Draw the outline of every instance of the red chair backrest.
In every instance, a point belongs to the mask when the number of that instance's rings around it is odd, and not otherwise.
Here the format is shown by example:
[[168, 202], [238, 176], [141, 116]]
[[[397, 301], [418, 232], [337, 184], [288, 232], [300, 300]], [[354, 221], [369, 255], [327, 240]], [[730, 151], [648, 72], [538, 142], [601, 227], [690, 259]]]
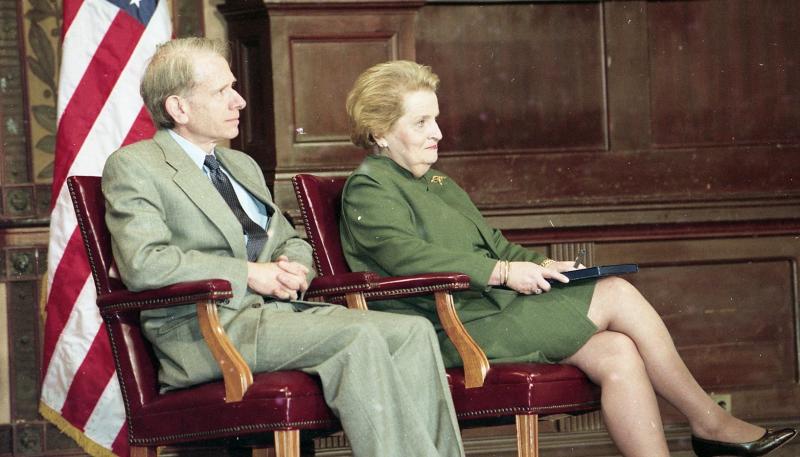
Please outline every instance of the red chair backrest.
[[101, 178], [96, 176], [73, 176], [68, 178], [68, 186], [86, 251], [94, 280], [98, 296], [117, 290], [125, 288], [119, 279], [113, 277], [112, 272], [115, 268], [111, 247], [110, 235], [105, 223], [105, 203], [101, 187]]
[[313, 249], [315, 265], [320, 276], [349, 272], [349, 268], [344, 257], [340, 239], [339, 224], [339, 216], [341, 212], [341, 197], [346, 178], [342, 177], [319, 177], [308, 174], [297, 174], [292, 180], [296, 195], [300, 208], [306, 233]]
[[[158, 395], [157, 364], [151, 345], [143, 336], [140, 330], [139, 311], [122, 311], [104, 314], [103, 318], [112, 343], [118, 375], [129, 415]], [[70, 176], [67, 181], [77, 220], [90, 265], [98, 296], [104, 295], [116, 290], [126, 289], [120, 279], [112, 277], [111, 272], [115, 268], [111, 247], [111, 237], [105, 222], [105, 203], [101, 187], [101, 178], [93, 176]]]

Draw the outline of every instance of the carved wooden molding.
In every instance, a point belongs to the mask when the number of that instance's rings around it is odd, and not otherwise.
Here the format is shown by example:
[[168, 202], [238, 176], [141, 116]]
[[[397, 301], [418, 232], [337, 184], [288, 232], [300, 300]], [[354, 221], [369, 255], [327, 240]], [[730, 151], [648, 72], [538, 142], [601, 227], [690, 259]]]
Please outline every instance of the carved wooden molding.
[[367, 9], [400, 8], [416, 8], [424, 5], [427, 2], [419, 0], [331, 0], [319, 1], [297, 0], [265, 0], [263, 3], [269, 10], [304, 9], [328, 10], [345, 9]]
[[668, 224], [637, 224], [573, 227], [547, 227], [539, 229], [522, 229], [505, 231], [506, 237], [513, 241], [532, 244], [547, 243], [599, 242], [686, 239], [707, 239], [727, 237], [740, 237], [794, 235], [800, 234], [800, 218], [794, 219], [709, 222], [704, 221]]

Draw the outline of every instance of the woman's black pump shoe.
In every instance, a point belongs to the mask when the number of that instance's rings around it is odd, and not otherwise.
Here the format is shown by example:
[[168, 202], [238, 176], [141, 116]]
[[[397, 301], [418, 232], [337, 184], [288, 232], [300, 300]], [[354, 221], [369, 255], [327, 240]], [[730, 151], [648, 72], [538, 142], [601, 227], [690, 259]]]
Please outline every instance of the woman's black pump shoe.
[[762, 456], [780, 447], [788, 442], [797, 434], [796, 430], [789, 428], [774, 431], [768, 430], [765, 433], [760, 439], [754, 441], [743, 443], [731, 443], [708, 440], [692, 436], [692, 447], [695, 454], [699, 457], [731, 456], [748, 457]]

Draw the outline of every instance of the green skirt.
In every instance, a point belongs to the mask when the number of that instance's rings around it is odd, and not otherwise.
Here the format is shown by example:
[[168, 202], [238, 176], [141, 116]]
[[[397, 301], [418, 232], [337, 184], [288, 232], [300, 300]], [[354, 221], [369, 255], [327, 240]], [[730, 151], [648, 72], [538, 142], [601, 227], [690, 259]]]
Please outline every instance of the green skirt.
[[[484, 351], [491, 362], [527, 362], [556, 363], [574, 354], [598, 329], [587, 317], [589, 305], [594, 291], [595, 281], [582, 281], [578, 284], [554, 285], [550, 292], [539, 295], [522, 295], [510, 290], [501, 292], [509, 297], [502, 303], [495, 303], [498, 307], [498, 312], [465, 322], [466, 329]], [[449, 367], [462, 365], [460, 357], [443, 330], [438, 331], [444, 363]], [[460, 315], [476, 303], [460, 303], [457, 293], [454, 298]]]

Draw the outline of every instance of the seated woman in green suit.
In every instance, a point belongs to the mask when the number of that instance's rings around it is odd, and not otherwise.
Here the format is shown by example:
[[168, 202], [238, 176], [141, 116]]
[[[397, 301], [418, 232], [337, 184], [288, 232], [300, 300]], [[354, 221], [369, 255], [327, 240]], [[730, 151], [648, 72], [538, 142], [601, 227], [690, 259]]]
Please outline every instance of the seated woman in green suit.
[[[346, 101], [353, 142], [370, 152], [344, 188], [341, 233], [345, 255], [353, 271], [368, 270], [387, 275], [456, 271], [470, 275], [472, 289], [454, 296], [459, 317], [492, 361], [560, 362], [577, 366], [602, 388], [602, 409], [609, 432], [624, 456], [669, 456], [655, 394], [661, 395], [688, 418], [693, 434], [693, 446], [697, 455], [762, 455], [784, 444], [797, 433], [792, 429], [769, 431], [731, 416], [708, 397], [683, 363], [661, 318], [644, 297], [627, 281], [613, 277], [566, 286], [567, 278], [561, 273], [573, 269], [573, 263], [553, 260], [508, 241], [499, 230], [490, 227], [464, 191], [446, 175], [431, 168], [437, 160], [438, 143], [443, 137], [436, 120], [439, 113], [436, 91], [440, 80], [429, 68], [409, 61], [393, 61], [371, 67], [358, 78]], [[375, 303], [373, 309], [426, 316], [443, 333], [435, 313], [433, 301], [418, 298]], [[443, 337], [439, 338], [446, 363], [457, 366], [460, 361], [452, 344]]]

